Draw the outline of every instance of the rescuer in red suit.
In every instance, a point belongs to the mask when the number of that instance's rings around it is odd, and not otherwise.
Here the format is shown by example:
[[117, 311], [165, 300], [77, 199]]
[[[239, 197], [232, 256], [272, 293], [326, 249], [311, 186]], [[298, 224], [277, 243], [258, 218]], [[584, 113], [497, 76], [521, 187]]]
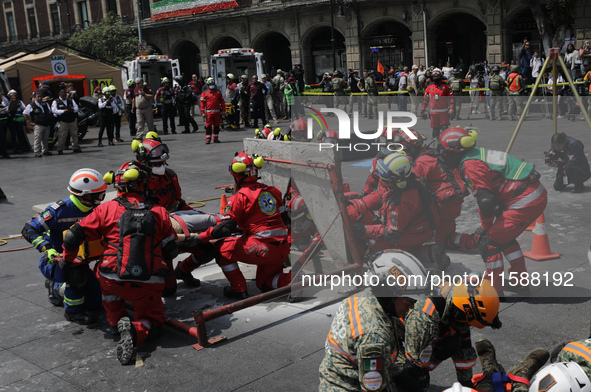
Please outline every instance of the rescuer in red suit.
[[[504, 294], [501, 279], [504, 269], [503, 264], [503, 254], [510, 264], [509, 273], [513, 272], [518, 273], [527, 272], [523, 253], [516, 239], [523, 231], [541, 215], [547, 205], [547, 192], [539, 180], [540, 176], [535, 170], [534, 166], [502, 152], [475, 147], [477, 135], [476, 131], [463, 129], [459, 127], [453, 127], [444, 131], [439, 138], [443, 153], [446, 159], [458, 166], [462, 178], [476, 198], [479, 209], [481, 225], [474, 235], [474, 240], [481, 254], [491, 281], [501, 296]], [[519, 294], [529, 294], [529, 288], [520, 286], [513, 287], [506, 285], [508, 289]]]
[[452, 166], [445, 160], [443, 155], [430, 150], [418, 156], [413, 165], [413, 173], [419, 177], [425, 178], [428, 184], [438, 201], [441, 212], [441, 220], [435, 232], [435, 241], [450, 249], [464, 248], [465, 249], [475, 249], [476, 246], [471, 235], [456, 232], [456, 219], [460, 216], [463, 200], [468, 193], [458, 171], [457, 166]]
[[213, 130], [213, 143], [220, 143], [219, 139], [220, 123], [222, 113], [225, 113], [225, 102], [222, 94], [216, 87], [214, 79], [210, 77], [206, 79], [207, 90], [201, 94], [200, 101], [201, 114], [205, 118], [206, 128], [206, 144], [210, 144], [212, 137], [212, 128]]
[[[420, 183], [418, 178], [411, 172], [411, 163], [404, 153], [394, 152], [378, 162], [377, 169], [380, 176], [380, 182], [377, 191], [360, 199], [350, 201], [347, 210], [348, 216], [356, 225], [356, 230], [369, 240], [371, 252], [394, 248], [408, 251], [414, 254], [424, 253], [423, 244], [431, 240], [439, 220], [439, 212], [435, 200], [429, 196], [427, 186]], [[444, 262], [450, 261], [443, 253], [430, 255], [430, 260], [437, 263], [441, 267], [445, 267]], [[379, 211], [379, 219], [367, 225], [363, 220], [372, 210]], [[359, 222], [364, 225], [361, 228]]]
[[[102, 239], [102, 243], [105, 249], [95, 269], [100, 285], [107, 319], [112, 328], [116, 327], [121, 336], [117, 349], [117, 358], [124, 365], [129, 363], [133, 357], [133, 350], [149, 337], [155, 337], [164, 325], [164, 308], [160, 293], [164, 288], [164, 277], [172, 273], [169, 261], [177, 257], [178, 251], [175, 241], [176, 236], [166, 210], [158, 205], [152, 205], [145, 198], [145, 186], [148, 174], [137, 168], [132, 168], [127, 170], [107, 173], [104, 178], [106, 182], [114, 183], [119, 195], [117, 199], [104, 203], [95, 208], [91, 214], [76, 224], [65, 234], [63, 259], [61, 263], [67, 268], [75, 260], [82, 242]], [[145, 252], [145, 248], [130, 246], [127, 249], [120, 239], [120, 219], [127, 210], [124, 203], [137, 209], [149, 208], [153, 215], [153, 243], [157, 246], [144, 255], [134, 254], [139, 250]], [[132, 269], [130, 274], [125, 277], [121, 276], [118, 255], [119, 250], [129, 252], [127, 260], [136, 260], [143, 257], [151, 263], [139, 271], [148, 271], [149, 275], [140, 279], [135, 279], [137, 270]], [[131, 301], [134, 311], [134, 322], [128, 318], [125, 305], [125, 301]], [[124, 236], [125, 241], [133, 241], [130, 237]]]
[[[288, 232], [282, 217], [283, 205], [281, 192], [275, 187], [258, 182], [258, 169], [263, 166], [264, 161], [262, 157], [241, 152], [236, 155], [230, 165], [229, 170], [235, 181], [235, 194], [229, 199], [225, 212], [226, 218], [217, 225], [200, 234], [199, 238], [205, 244], [212, 240], [218, 240], [214, 245], [217, 255], [216, 259], [230, 283], [224, 290], [224, 295], [229, 298], [242, 299], [248, 297], [246, 281], [237, 263], [239, 261], [244, 263], [257, 265], [256, 286], [263, 291], [274, 289], [288, 285], [291, 279], [291, 273], [283, 273], [283, 264], [290, 251]], [[243, 230], [243, 235], [230, 237], [238, 227]]]
[[380, 178], [376, 168], [379, 160], [383, 160], [387, 155], [402, 148], [411, 162], [419, 155], [429, 150], [423, 146], [425, 137], [412, 129], [408, 129], [417, 139], [412, 139], [406, 132], [396, 129], [392, 130], [392, 137], [388, 140], [387, 127], [385, 127], [381, 135], [377, 138], [376, 143], [380, 144], [380, 151], [373, 160], [369, 175], [362, 191], [362, 195], [366, 195], [371, 193], [376, 190]]
[[438, 138], [441, 130], [446, 128], [450, 125], [449, 116], [453, 111], [453, 107], [454, 103], [453, 98], [453, 91], [449, 88], [448, 84], [443, 81], [441, 70], [437, 68], [432, 71], [432, 77], [433, 83], [425, 88], [424, 98], [422, 106], [421, 116], [425, 119], [427, 118], [427, 114], [426, 110], [429, 106], [429, 113], [431, 118], [432, 136], [434, 139]]

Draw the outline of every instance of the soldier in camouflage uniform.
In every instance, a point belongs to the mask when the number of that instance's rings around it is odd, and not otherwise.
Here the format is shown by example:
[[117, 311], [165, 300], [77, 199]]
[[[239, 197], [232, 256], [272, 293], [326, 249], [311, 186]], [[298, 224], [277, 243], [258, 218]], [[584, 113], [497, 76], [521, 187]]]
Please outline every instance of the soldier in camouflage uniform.
[[491, 114], [490, 118], [492, 121], [497, 120], [502, 120], [503, 106], [503, 98], [505, 90], [506, 85], [504, 79], [500, 75], [500, 68], [497, 64], [491, 68], [492, 74], [489, 80], [489, 87], [491, 94]]
[[346, 299], [342, 302], [332, 323], [325, 346], [326, 353], [319, 370], [320, 383], [319, 392], [354, 391], [379, 391], [396, 392], [396, 388], [392, 381], [395, 361], [400, 348], [395, 325], [398, 319], [404, 316], [414, 305], [417, 299], [425, 298], [427, 292], [426, 281], [410, 283], [406, 285], [391, 285], [387, 277], [414, 276], [426, 278], [427, 273], [419, 261], [410, 254], [397, 251], [386, 251], [376, 254], [369, 263], [370, 269], [369, 274], [377, 276], [380, 283]]
[[529, 381], [534, 374], [544, 365], [550, 356], [549, 352], [545, 349], [541, 348], [530, 352], [524, 361], [507, 372], [505, 372], [504, 368], [497, 362], [495, 349], [491, 342], [487, 339], [480, 339], [475, 344], [477, 353], [480, 360], [483, 373], [475, 375], [472, 379], [473, 387], [481, 392], [496, 392], [494, 385], [495, 382], [500, 382], [506, 390], [514, 392], [528, 392], [529, 388]]
[[462, 91], [465, 87], [465, 83], [460, 75], [460, 72], [457, 68], [453, 70], [452, 75], [448, 82], [451, 90], [452, 90], [455, 102], [452, 112], [451, 119], [461, 120], [460, 113], [461, 109], [462, 97], [463, 92]]
[[345, 90], [346, 84], [343, 78], [343, 74], [340, 70], [336, 70], [333, 74], [334, 77], [332, 81], [333, 88], [335, 100], [335, 108], [337, 109], [344, 108], [341, 110], [347, 111], [347, 99], [345, 96]]
[[369, 119], [377, 118], [378, 114], [378, 87], [375, 78], [375, 71], [371, 69], [368, 73], [368, 76], [365, 80], [365, 90], [367, 93], [368, 104], [367, 114]]
[[435, 369], [441, 362], [451, 357], [456, 369], [457, 380], [466, 388], [472, 385], [472, 368], [476, 362], [476, 353], [471, 343], [470, 326], [481, 328], [488, 326], [499, 329], [501, 324], [498, 318], [499, 300], [497, 293], [488, 280], [482, 279], [478, 287], [469, 282], [458, 286], [448, 285], [442, 286], [438, 295], [416, 303], [415, 308], [408, 313], [404, 320], [404, 341], [405, 355], [397, 358], [397, 369], [402, 369], [395, 377], [395, 382], [398, 389], [405, 392], [427, 392], [430, 380], [429, 372]]

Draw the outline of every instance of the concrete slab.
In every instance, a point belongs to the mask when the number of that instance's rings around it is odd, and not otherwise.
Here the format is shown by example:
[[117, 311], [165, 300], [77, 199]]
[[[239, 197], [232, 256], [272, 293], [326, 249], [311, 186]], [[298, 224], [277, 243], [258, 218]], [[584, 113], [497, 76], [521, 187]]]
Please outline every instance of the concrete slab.
[[[63, 320], [62, 309], [50, 306], [38, 268], [39, 252], [30, 250], [0, 254], [0, 306], [3, 316], [0, 322], [0, 390], [44, 390], [46, 384], [63, 391], [164, 390], [209, 390], [222, 391], [315, 390], [318, 384], [317, 373], [323, 354], [324, 341], [337, 304], [318, 307], [323, 301], [317, 300], [289, 305], [279, 300], [240, 311], [207, 324], [208, 333], [229, 335], [229, 342], [199, 352], [191, 348], [197, 340], [166, 327], [162, 338], [141, 347], [144, 367], [120, 366], [115, 357], [116, 340], [104, 334], [105, 322], [91, 328], [74, 325]], [[9, 200], [0, 203], [0, 238], [19, 233], [25, 223], [34, 213], [32, 205], [53, 202], [67, 196], [67, 180], [74, 171], [83, 167], [91, 167], [102, 172], [115, 169], [133, 157], [128, 143], [102, 148], [95, 147], [96, 131], [91, 131], [89, 140], [82, 144], [83, 154], [34, 158], [30, 155], [16, 155], [14, 159], [3, 161], [1, 185]], [[550, 120], [527, 119], [511, 153], [535, 164], [549, 193], [546, 224], [552, 250], [561, 254], [561, 259], [542, 262], [526, 261], [530, 271], [574, 272], [574, 282], [582, 286], [589, 283], [589, 265], [586, 258], [589, 242], [587, 226], [591, 216], [590, 186], [583, 195], [552, 191], [553, 171], [543, 165], [543, 152], [549, 148], [552, 125]], [[499, 361], [509, 368], [525, 357], [529, 351], [539, 346], [550, 348], [563, 341], [587, 338], [589, 331], [589, 292], [569, 289], [560, 293], [553, 292], [550, 299], [517, 299], [501, 306], [502, 330], [472, 330], [473, 341], [483, 337], [489, 338], [496, 345]], [[213, 187], [233, 183], [226, 169], [234, 153], [242, 149], [242, 138], [254, 132], [221, 132], [221, 144], [204, 145], [204, 133], [163, 136], [171, 151], [170, 166], [178, 173], [185, 200], [190, 201], [218, 197], [223, 193]], [[212, 263], [195, 271], [195, 276], [205, 281], [200, 289], [187, 289], [181, 281], [177, 298], [166, 300], [168, 312], [192, 323], [191, 312], [199, 308], [206, 309], [229, 303], [221, 294], [225, 281], [218, 266]], [[504, 151], [516, 122], [487, 122], [481, 117], [458, 123], [480, 127], [479, 145]], [[482, 271], [484, 266], [477, 253], [451, 252], [453, 272], [468, 270]], [[456, 376], [452, 364], [448, 360], [431, 374], [432, 385], [429, 391], [440, 391], [451, 385]], [[479, 225], [475, 201], [468, 196], [458, 223], [460, 231], [471, 232]], [[368, 174], [367, 168], [352, 167], [352, 161], [343, 163], [343, 176], [355, 192], [360, 190]], [[590, 132], [582, 123], [559, 120], [559, 128], [591, 146]], [[525, 233], [518, 239], [524, 250], [530, 250], [533, 234]], [[219, 200], [209, 201], [200, 209], [209, 212], [219, 212]], [[0, 250], [26, 246], [26, 241], [12, 240]], [[428, 124], [420, 119], [417, 128], [426, 135], [430, 134]], [[248, 280], [254, 278], [254, 271], [242, 265]], [[249, 280], [249, 289], [256, 295], [257, 290]]]

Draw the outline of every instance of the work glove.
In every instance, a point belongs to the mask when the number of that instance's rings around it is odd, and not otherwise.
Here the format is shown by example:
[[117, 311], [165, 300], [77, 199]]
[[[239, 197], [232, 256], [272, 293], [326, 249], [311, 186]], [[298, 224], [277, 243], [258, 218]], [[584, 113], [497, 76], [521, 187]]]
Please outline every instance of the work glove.
[[55, 264], [56, 262], [56, 258], [61, 257], [61, 255], [56, 249], [50, 248], [45, 251], [45, 256], [47, 264]]
[[72, 262], [68, 262], [61, 256], [54, 258], [55, 262], [56, 263], [57, 263], [62, 271], [66, 271], [72, 266]]
[[425, 110], [423, 110], [422, 109], [421, 114], [422, 119], [427, 119], [427, 114]]
[[478, 245], [478, 244], [484, 235], [486, 235], [487, 232], [488, 231], [482, 228], [480, 226], [472, 235], [473, 240], [476, 245]]

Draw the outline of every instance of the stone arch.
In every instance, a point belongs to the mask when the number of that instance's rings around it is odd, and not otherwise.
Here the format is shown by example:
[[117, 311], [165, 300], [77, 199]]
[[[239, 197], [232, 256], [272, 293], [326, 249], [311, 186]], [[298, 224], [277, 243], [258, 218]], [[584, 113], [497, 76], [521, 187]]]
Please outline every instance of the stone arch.
[[239, 48], [243, 46], [240, 40], [231, 35], [224, 33], [224, 34], [214, 38], [211, 41], [210, 47], [209, 49], [210, 55], [216, 54], [218, 50], [222, 49], [235, 48]]
[[152, 49], [152, 51], [148, 54], [165, 54], [160, 47], [153, 42], [149, 42], [149, 40], [147, 43], [150, 49], [151, 47]]
[[[430, 50], [430, 62], [436, 66], [445, 65], [446, 61], [450, 61], [452, 66], [456, 66], [461, 58], [469, 65], [472, 61], [481, 62], [487, 58], [487, 47], [486, 36], [487, 26], [486, 22], [480, 14], [469, 9], [458, 10], [455, 9], [439, 14], [428, 24], [428, 39], [431, 43]], [[467, 72], [468, 65], [465, 69]]]
[[403, 66], [412, 64], [412, 42], [411, 38], [412, 32], [410, 28], [402, 19], [394, 17], [385, 17], [374, 20], [362, 29], [360, 38], [363, 63], [363, 68], [376, 70], [378, 65], [378, 60], [384, 67], [393, 66]]
[[[306, 80], [311, 83], [318, 83], [325, 72], [334, 73], [334, 68], [331, 35], [331, 28], [330, 24], [318, 24], [303, 33], [301, 41], [303, 58], [303, 67], [305, 72]], [[335, 27], [334, 31], [336, 62], [336, 68], [342, 70], [346, 67], [345, 56], [346, 51], [345, 36], [339, 29]]]
[[285, 70], [289, 70], [293, 69], [291, 55], [291, 43], [287, 37], [282, 33], [275, 31], [266, 31], [261, 33], [252, 40], [252, 48], [254, 48], [256, 52], [262, 52], [265, 64], [264, 66], [265, 72], [270, 72], [272, 68]]
[[192, 74], [200, 74], [201, 53], [199, 47], [194, 42], [184, 39], [176, 42], [172, 45], [170, 56], [171, 58], [175, 58], [179, 60], [180, 71], [184, 76], [186, 81], [188, 81]]

